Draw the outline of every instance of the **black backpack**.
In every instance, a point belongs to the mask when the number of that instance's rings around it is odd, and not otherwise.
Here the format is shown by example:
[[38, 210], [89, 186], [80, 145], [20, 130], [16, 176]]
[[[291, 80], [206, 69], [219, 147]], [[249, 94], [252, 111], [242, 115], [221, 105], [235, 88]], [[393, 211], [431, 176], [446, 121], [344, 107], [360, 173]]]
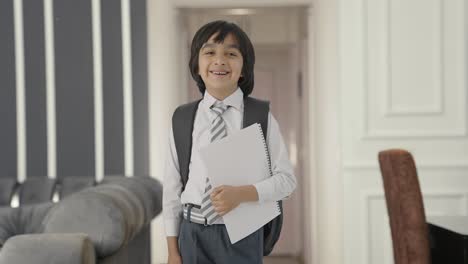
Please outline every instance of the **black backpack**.
[[[173, 132], [177, 154], [178, 157], [182, 184], [184, 189], [188, 180], [190, 157], [191, 159], [192, 139], [192, 134], [195, 117], [200, 100], [199, 100], [179, 106], [174, 112], [172, 119]], [[269, 106], [269, 102], [249, 97], [244, 97], [244, 105], [243, 128], [247, 127], [255, 123], [260, 123], [264, 135], [267, 136]], [[282, 201], [278, 201], [281, 214], [268, 223], [263, 227], [264, 241], [263, 255], [266, 256], [270, 254], [279, 238], [283, 221], [283, 212]]]

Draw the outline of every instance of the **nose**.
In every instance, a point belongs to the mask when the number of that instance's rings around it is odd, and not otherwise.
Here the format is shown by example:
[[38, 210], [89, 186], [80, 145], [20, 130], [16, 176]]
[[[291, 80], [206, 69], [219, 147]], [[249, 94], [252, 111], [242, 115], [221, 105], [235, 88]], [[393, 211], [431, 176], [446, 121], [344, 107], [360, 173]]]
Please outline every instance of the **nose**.
[[217, 55], [215, 58], [215, 62], [214, 60], [215, 65], [225, 65], [225, 56], [223, 55]]

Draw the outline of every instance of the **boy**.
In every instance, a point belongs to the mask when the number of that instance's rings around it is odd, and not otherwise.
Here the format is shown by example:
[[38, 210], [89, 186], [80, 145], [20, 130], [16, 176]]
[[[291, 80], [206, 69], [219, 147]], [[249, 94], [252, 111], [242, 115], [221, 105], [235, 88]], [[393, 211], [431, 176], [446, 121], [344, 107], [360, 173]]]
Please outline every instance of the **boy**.
[[[296, 187], [296, 180], [277, 122], [272, 115], [268, 112], [268, 126], [266, 138], [271, 161], [272, 177], [253, 185], [241, 186], [211, 186], [207, 178], [198, 153], [199, 148], [241, 129], [244, 113], [244, 102], [253, 89], [255, 56], [253, 47], [248, 37], [237, 25], [223, 21], [215, 21], [202, 26], [193, 38], [189, 65], [191, 73], [203, 97], [196, 109], [191, 136], [192, 144], [188, 168], [188, 180], [184, 182], [184, 165], [180, 163], [174, 133], [179, 131], [173, 125], [169, 137], [169, 151], [164, 178], [163, 211], [169, 254], [168, 263], [202, 263], [262, 263], [263, 253], [263, 229], [258, 230], [235, 244], [231, 244], [221, 217], [244, 202], [257, 201], [263, 202], [281, 200], [290, 195]], [[188, 125], [181, 130], [191, 130], [192, 126]], [[182, 106], [175, 111], [181, 110]]]

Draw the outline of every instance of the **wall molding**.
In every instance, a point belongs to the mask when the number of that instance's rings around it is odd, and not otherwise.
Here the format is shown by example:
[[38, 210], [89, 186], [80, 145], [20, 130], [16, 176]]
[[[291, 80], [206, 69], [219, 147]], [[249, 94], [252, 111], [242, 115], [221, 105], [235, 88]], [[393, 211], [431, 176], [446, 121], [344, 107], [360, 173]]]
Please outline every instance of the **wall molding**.
[[[451, 162], [447, 161], [443, 162], [438, 162], [430, 163], [426, 161], [424, 162], [418, 162], [415, 166], [419, 169], [436, 170], [468, 170], [468, 162], [462, 161]], [[376, 157], [376, 162], [368, 161], [354, 161], [346, 162], [342, 165], [344, 170], [380, 170], [378, 162]]]
[[402, 130], [376, 129], [370, 129], [368, 125], [369, 121], [367, 116], [365, 116], [364, 119], [365, 126], [363, 135], [361, 137], [362, 140], [388, 139], [402, 138], [403, 139], [407, 138], [411, 139], [418, 138], [432, 139], [445, 138], [466, 138], [468, 135], [468, 130], [466, 126], [465, 127], [449, 130], [445, 130], [431, 131], [420, 129], [422, 130]]
[[385, 117], [407, 115], [442, 115], [444, 108], [443, 96], [444, 92], [444, 63], [443, 41], [444, 43], [443, 34], [444, 5], [442, 0], [435, 0], [437, 3], [437, 13], [435, 25], [437, 26], [435, 31], [437, 35], [436, 40], [438, 42], [435, 66], [437, 68], [433, 71], [438, 74], [434, 77], [435, 88], [434, 93], [435, 104], [425, 108], [408, 108], [410, 107], [401, 108], [395, 107], [392, 98], [392, 90], [394, 87], [392, 84], [392, 69], [391, 65], [392, 57], [392, 48], [391, 44], [392, 38], [392, 30], [391, 25], [392, 21], [391, 2], [393, 0], [386, 0], [385, 5], [387, 8], [385, 13], [386, 17], [386, 25], [383, 26], [386, 31], [384, 35], [387, 38], [385, 42], [386, 46], [386, 66], [385, 77], [386, 81], [384, 87], [386, 97], [384, 101], [386, 106], [384, 114]]
[[[360, 200], [363, 205], [363, 225], [362, 225], [365, 238], [363, 248], [363, 255], [365, 260], [365, 264], [369, 264], [374, 263], [372, 257], [371, 245], [370, 244], [372, 240], [372, 233], [370, 229], [371, 225], [372, 210], [371, 209], [371, 203], [375, 201], [381, 201], [386, 208], [385, 195], [382, 190], [366, 190], [360, 192]], [[462, 215], [467, 215], [468, 197], [468, 189], [466, 190], [452, 191], [454, 190], [447, 190], [427, 191], [423, 193], [423, 198], [427, 203], [427, 200], [432, 198], [443, 199], [459, 199], [463, 205], [464, 211], [459, 213]], [[388, 248], [392, 248], [392, 244], [388, 242], [386, 238], [382, 243], [382, 251], [385, 255]], [[426, 216], [447, 215], [440, 212], [432, 212], [426, 209]], [[388, 215], [382, 216], [385, 225], [388, 225]], [[385, 263], [389, 263], [390, 259], [384, 259]], [[391, 242], [391, 236], [387, 239]], [[383, 237], [386, 237], [385, 233]]]
[[[465, 119], [461, 120], [462, 126], [454, 129], [445, 129], [441, 130], [427, 129], [400, 130], [386, 129], [375, 129], [371, 127], [369, 117], [369, 70], [369, 55], [368, 50], [369, 46], [368, 17], [368, 0], [362, 0], [361, 5], [362, 21], [361, 19], [362, 41], [362, 55], [363, 69], [362, 73], [363, 89], [363, 113], [362, 133], [361, 140], [406, 138], [410, 139], [417, 138], [443, 138], [468, 137], [468, 125]], [[390, 63], [391, 53], [391, 31], [390, 27], [391, 21], [390, 0], [385, 1], [387, 8], [386, 13], [387, 17], [385, 26], [387, 31], [384, 35], [387, 37], [385, 42], [386, 46], [386, 67], [387, 65], [385, 87], [384, 110], [383, 117], [422, 116], [439, 116], [444, 114], [444, 90], [446, 90], [444, 83], [444, 78], [445, 68], [441, 66], [445, 56], [443, 51], [444, 45], [443, 39], [444, 31], [444, 14], [443, 1], [437, 0], [437, 5], [440, 7], [437, 15], [439, 21], [437, 31], [440, 41], [437, 59], [440, 63], [438, 64], [440, 75], [437, 79], [438, 87], [435, 93], [439, 98], [439, 102], [435, 105], [426, 109], [422, 109], [394, 108], [391, 99], [392, 87], [390, 78], [391, 74], [391, 67]], [[466, 103], [461, 105], [465, 114], [467, 108]], [[463, 17], [466, 17], [465, 12], [463, 12]]]

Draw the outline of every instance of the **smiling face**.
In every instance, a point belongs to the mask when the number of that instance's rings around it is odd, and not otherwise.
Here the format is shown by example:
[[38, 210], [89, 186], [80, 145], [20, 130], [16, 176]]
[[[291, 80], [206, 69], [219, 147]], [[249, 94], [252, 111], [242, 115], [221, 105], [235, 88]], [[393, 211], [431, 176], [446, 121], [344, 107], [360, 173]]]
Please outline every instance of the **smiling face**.
[[199, 52], [198, 67], [198, 73], [201, 77], [209, 93], [219, 100], [222, 100], [234, 92], [238, 86], [238, 81], [242, 74], [243, 58], [236, 38], [231, 34], [227, 35], [223, 42], [217, 44], [215, 41], [217, 34], [213, 34], [210, 38], [202, 47]]

